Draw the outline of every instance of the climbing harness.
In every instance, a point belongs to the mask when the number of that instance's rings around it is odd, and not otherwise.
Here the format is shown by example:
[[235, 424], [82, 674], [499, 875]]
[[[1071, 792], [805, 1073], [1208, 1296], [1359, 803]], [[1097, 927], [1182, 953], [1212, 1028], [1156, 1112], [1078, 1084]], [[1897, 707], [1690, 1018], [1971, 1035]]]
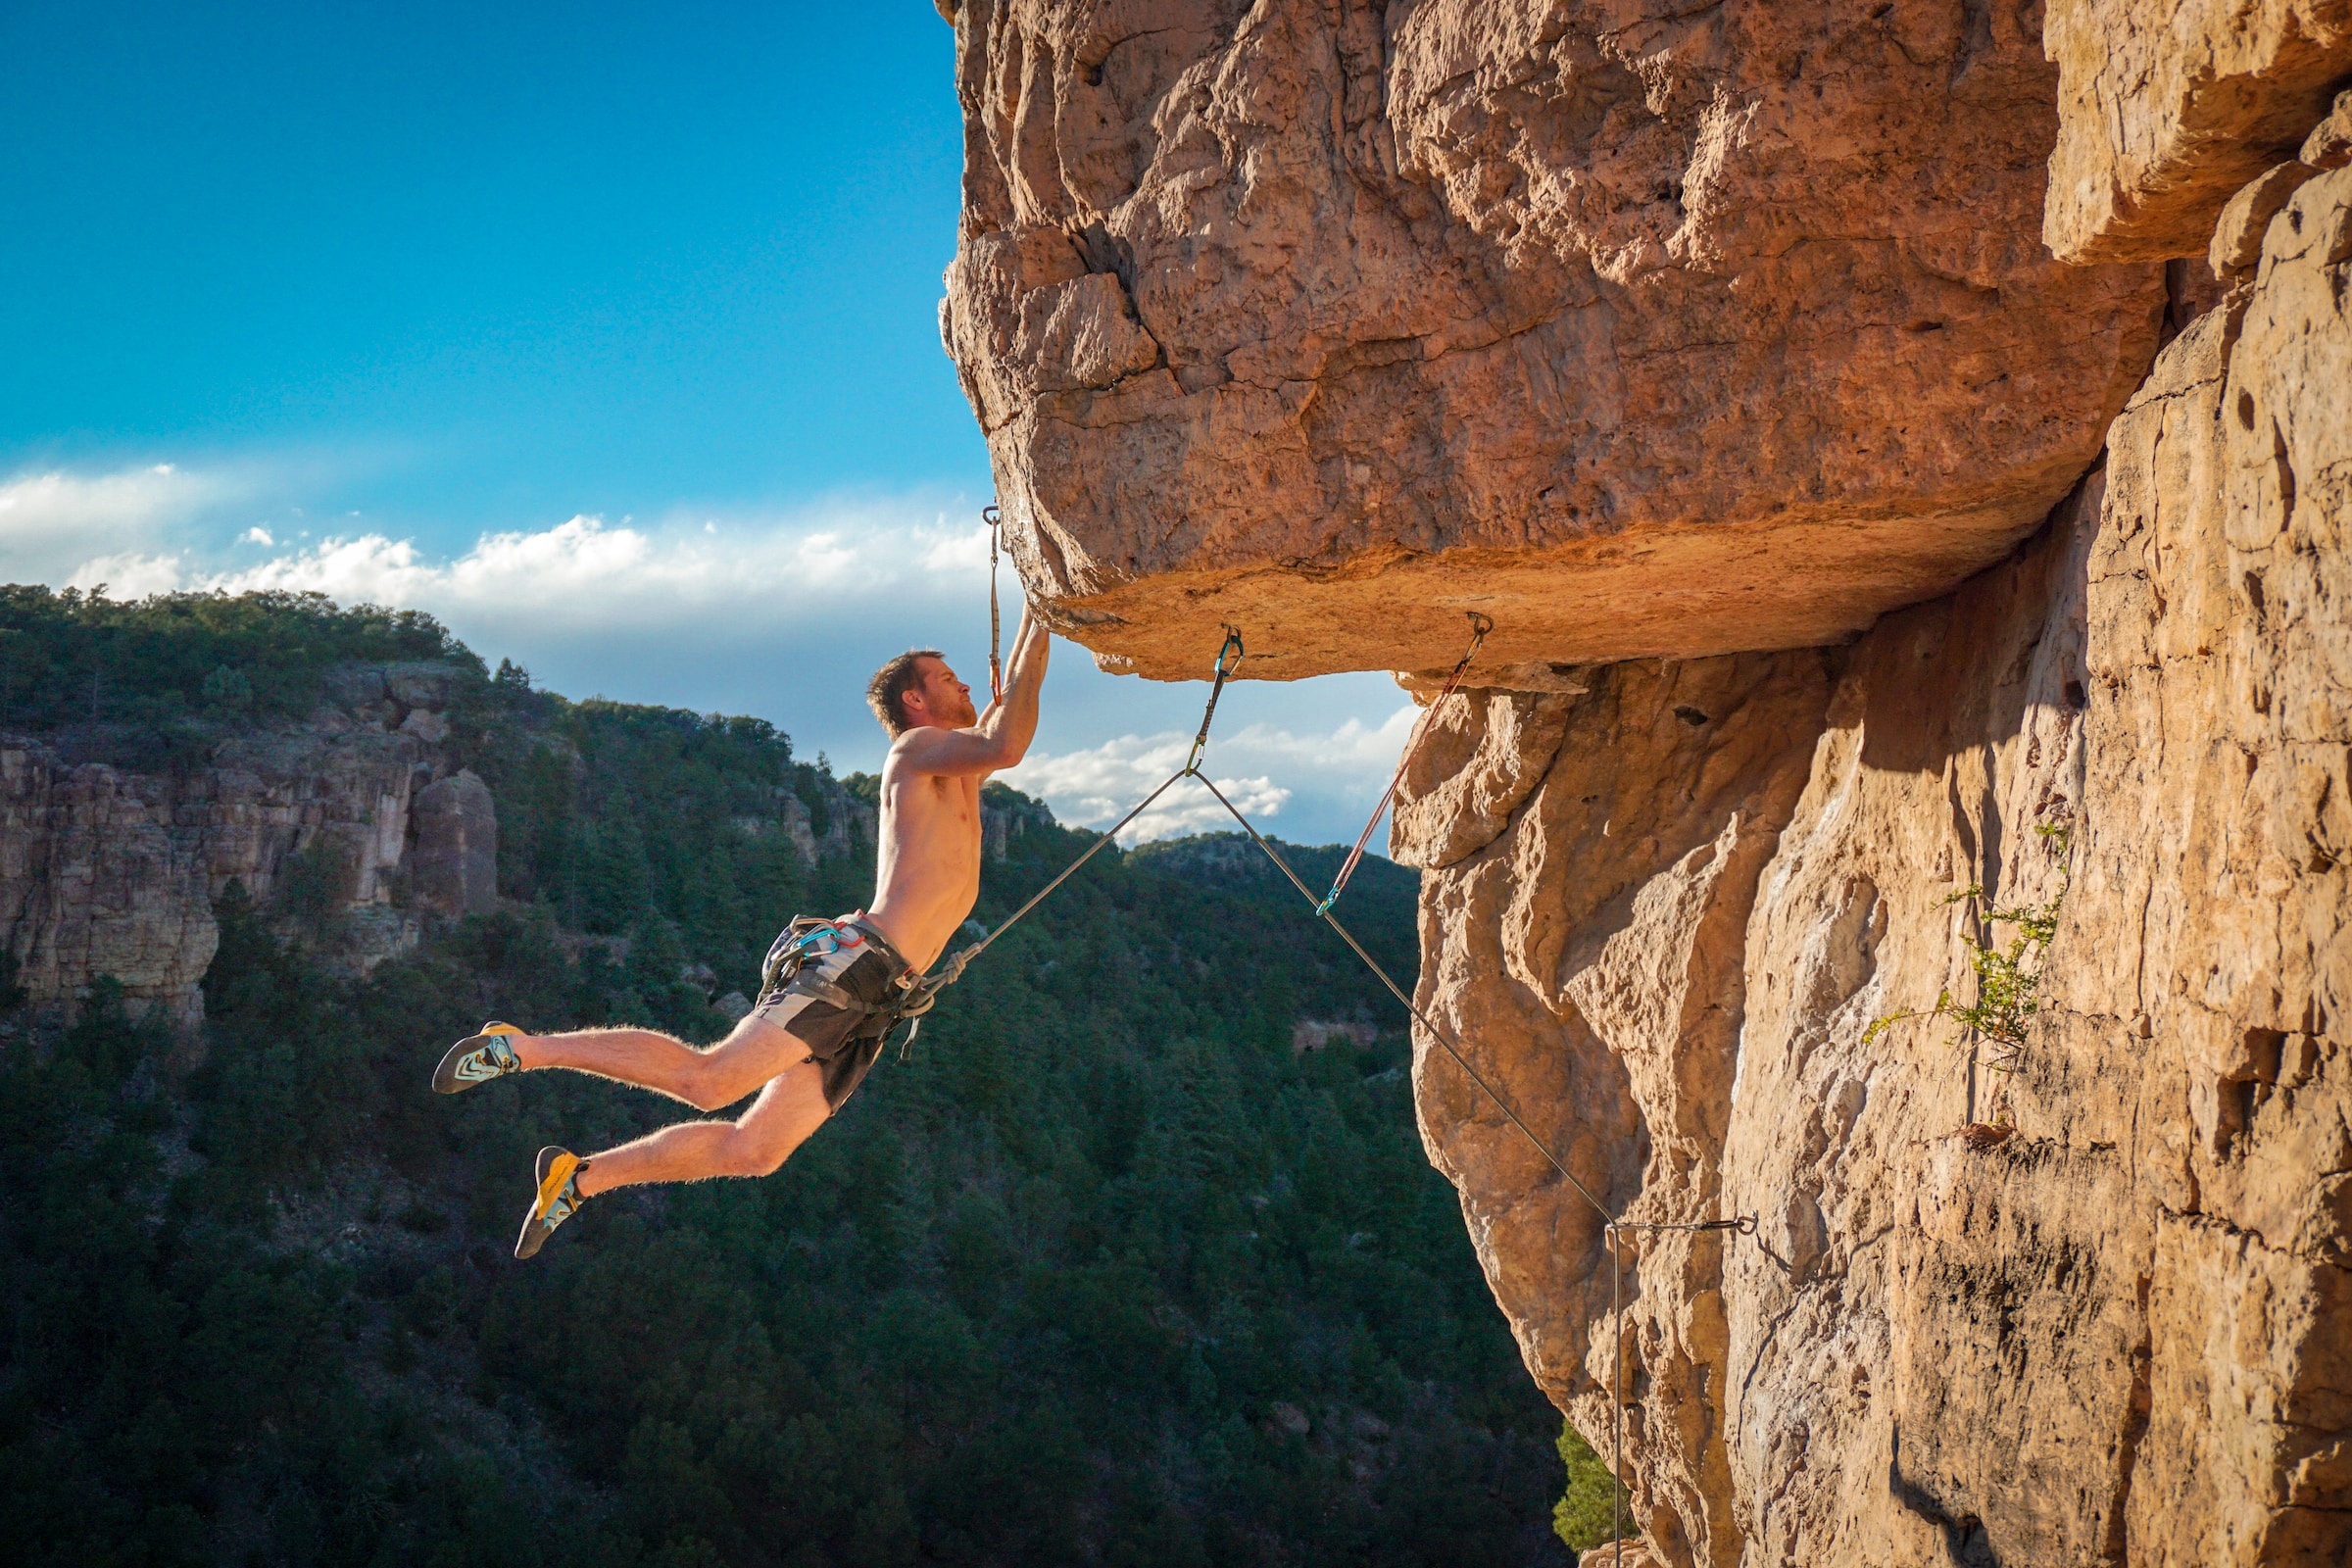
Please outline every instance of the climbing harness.
[[1323, 916], [1337, 903], [1362, 856], [1370, 836], [1390, 807], [1404, 778], [1406, 771], [1436, 719], [1441, 706], [1455, 690], [1493, 626], [1493, 620], [1478, 612], [1465, 612], [1473, 629], [1468, 649], [1450, 673], [1439, 695], [1420, 717], [1387, 788], [1342, 866], [1328, 895], [1316, 906], [1316, 913]]
[[1002, 523], [1001, 508], [993, 504], [982, 509], [982, 516], [990, 530], [990, 589], [989, 594], [991, 634], [989, 662], [992, 702], [1001, 703], [1003, 698], [1003, 677], [1001, 655], [1001, 623], [998, 589], [998, 571]]
[[[1223, 686], [1247, 657], [1241, 632], [1228, 624], [1212, 672], [1212, 684], [1201, 722], [1184, 763], [1003, 922], [976, 942], [951, 956], [936, 972], [915, 983], [892, 1019], [909, 1021], [908, 1042], [944, 989], [959, 980], [969, 964], [1009, 928], [1018, 923], [1181, 779], [1196, 778], [1368, 969], [1530, 1145], [1602, 1220], [1604, 1244], [1611, 1261], [1612, 1381], [1612, 1525], [1618, 1561], [1622, 1564], [1624, 1394], [1621, 1264], [1624, 1232], [1726, 1232], [1750, 1237], [1757, 1229], [1756, 1216], [1677, 1223], [1620, 1220], [1568, 1167], [1494, 1084], [1475, 1068], [1452, 1037], [1428, 1016], [1331, 911], [1361, 857], [1372, 830], [1400, 787], [1404, 771], [1421, 744], [1439, 704], [1455, 690], [1494, 625], [1486, 615], [1471, 612], [1472, 637], [1469, 648], [1423, 718], [1372, 818], [1343, 865], [1329, 895], [1319, 900], [1282, 856], [1200, 767]], [[994, 576], [992, 568], [992, 630], [995, 618]]]

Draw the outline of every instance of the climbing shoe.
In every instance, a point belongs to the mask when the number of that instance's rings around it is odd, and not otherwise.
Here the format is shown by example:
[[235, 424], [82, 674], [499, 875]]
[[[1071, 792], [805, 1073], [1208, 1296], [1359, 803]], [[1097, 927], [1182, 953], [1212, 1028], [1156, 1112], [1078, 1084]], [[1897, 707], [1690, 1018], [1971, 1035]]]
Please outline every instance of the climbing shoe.
[[575, 1213], [584, 1200], [577, 1191], [577, 1177], [590, 1163], [560, 1147], [550, 1146], [538, 1152], [535, 1168], [537, 1191], [533, 1205], [526, 1215], [515, 1248], [516, 1259], [533, 1257], [559, 1225]]
[[484, 1025], [482, 1031], [454, 1045], [435, 1068], [432, 1087], [438, 1093], [451, 1094], [497, 1077], [524, 1069], [507, 1038], [526, 1032], [512, 1024], [494, 1021]]

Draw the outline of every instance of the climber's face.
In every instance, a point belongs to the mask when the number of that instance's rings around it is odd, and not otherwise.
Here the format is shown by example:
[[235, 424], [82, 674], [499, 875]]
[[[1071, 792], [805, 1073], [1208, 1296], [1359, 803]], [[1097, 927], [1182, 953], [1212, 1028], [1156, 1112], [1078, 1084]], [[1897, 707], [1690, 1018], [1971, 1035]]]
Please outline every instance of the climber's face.
[[901, 703], [912, 726], [962, 728], [976, 723], [979, 717], [971, 699], [969, 686], [959, 680], [944, 660], [926, 655], [918, 661], [918, 677]]

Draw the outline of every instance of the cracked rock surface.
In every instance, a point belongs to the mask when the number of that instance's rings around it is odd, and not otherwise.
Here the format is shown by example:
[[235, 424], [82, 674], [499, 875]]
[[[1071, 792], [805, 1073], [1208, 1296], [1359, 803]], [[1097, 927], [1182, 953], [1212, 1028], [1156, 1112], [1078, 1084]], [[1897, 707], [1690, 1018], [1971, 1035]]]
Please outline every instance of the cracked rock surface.
[[1782, 649], [1835, 641], [1996, 561], [2073, 486], [2153, 354], [2164, 292], [2157, 269], [2062, 267], [2036, 242], [2057, 110], [2034, 7], [1921, 0], [1865, 8], [1820, 0], [1688, 7], [1665, 0], [1466, 0], [1254, 5], [1229, 0], [972, 0], [954, 8], [966, 150], [962, 226], [940, 324], [989, 442], [1014, 552], [1033, 597], [1109, 666], [1169, 678], [1196, 676], [1228, 621], [1250, 638], [1249, 674], [1285, 678], [1344, 669], [1443, 670], [1460, 654], [1464, 609], [1493, 614], [1495, 664]]
[[1676, 1565], [2340, 1565], [2352, 1550], [2352, 0], [1894, 0], [1871, 6], [1403, 0], [1392, 5], [969, 0], [954, 9], [966, 140], [965, 220], [941, 323], [989, 444], [1030, 593], [1109, 667], [1196, 676], [1230, 622], [1266, 677], [1386, 666], [1426, 702], [1461, 653], [1468, 611], [1496, 622], [1460, 692], [1436, 702], [1395, 808], [1391, 852], [1423, 870], [1420, 1003], [1594, 1200], [1561, 1178], [1430, 1035], [1416, 1040], [1417, 1111], [1532, 1373], [1604, 1457], [1620, 1435], [1642, 1560]]
[[2059, 70], [2059, 135], [2051, 156], [2044, 236], [2053, 253], [2070, 262], [2158, 260], [2199, 253], [2229, 198], [2268, 166], [2292, 154], [2352, 74], [2352, 4], [2345, 0], [2048, 0], [2044, 24], [2047, 53]]

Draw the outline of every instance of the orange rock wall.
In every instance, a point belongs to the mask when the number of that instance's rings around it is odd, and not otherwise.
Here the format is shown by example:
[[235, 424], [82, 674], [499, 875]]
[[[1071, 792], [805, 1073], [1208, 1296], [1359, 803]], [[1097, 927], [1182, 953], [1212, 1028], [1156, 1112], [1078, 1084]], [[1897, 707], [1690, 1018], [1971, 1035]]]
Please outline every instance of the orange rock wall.
[[1459, 653], [1464, 609], [1493, 614], [1497, 664], [1804, 646], [1838, 639], [1995, 561], [2070, 488], [2152, 355], [2164, 289], [2152, 268], [2064, 268], [2036, 242], [2058, 80], [2026, 11], [1940, 0], [1886, 5], [1447, 0], [1398, 6], [975, 0], [956, 8], [957, 89], [966, 120], [966, 199], [941, 327], [990, 445], [1014, 553], [1034, 598], [1110, 667], [1190, 679], [1230, 621], [1249, 636], [1248, 676], [1446, 667]]
[[[1258, 675], [1389, 666], [1417, 691], [1457, 653], [1466, 608], [1498, 621], [1471, 690], [1439, 706], [1395, 815], [1393, 853], [1424, 869], [1422, 1001], [1616, 1216], [1654, 1223], [1752, 1216], [1754, 1234], [1653, 1232], [1626, 1242], [1624, 1334], [1613, 1333], [1602, 1222], [1428, 1039], [1415, 1065], [1422, 1126], [1538, 1381], [1605, 1454], [1621, 1419], [1642, 1550], [1667, 1564], [2331, 1564], [2352, 1560], [2352, 35], [2341, 0], [2049, 0], [2047, 7], [1434, 3], [1118, 7], [1005, 0], [955, 9], [967, 137], [967, 210], [941, 324], [986, 432], [1030, 591], [1111, 667], [1186, 675], [1228, 620], [1248, 632]], [[1920, 1012], [1984, 997], [1972, 951], [2010, 951], [2021, 911], [2056, 909], [2020, 1040]]]

